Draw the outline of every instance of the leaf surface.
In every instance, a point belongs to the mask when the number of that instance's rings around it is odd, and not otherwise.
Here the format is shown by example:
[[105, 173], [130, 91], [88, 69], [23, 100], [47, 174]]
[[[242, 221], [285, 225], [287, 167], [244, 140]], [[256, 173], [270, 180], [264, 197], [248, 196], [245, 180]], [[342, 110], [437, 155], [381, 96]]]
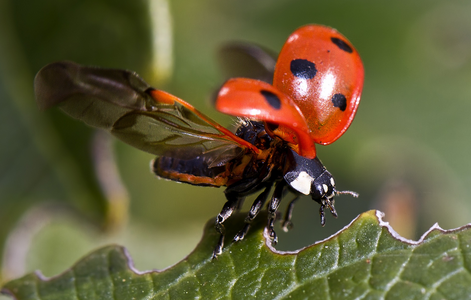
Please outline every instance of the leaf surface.
[[[387, 224], [381, 220], [381, 212], [369, 211], [361, 215], [339, 233], [325, 240], [295, 252], [279, 252], [267, 244], [264, 235], [264, 218], [260, 216], [244, 241], [227, 245], [218, 260], [211, 260], [211, 251], [218, 238], [211, 221], [207, 225], [201, 242], [189, 256], [175, 265], [163, 271], [138, 272], [134, 268], [126, 250], [119, 246], [107, 246], [88, 255], [67, 271], [56, 277], [46, 279], [37, 272], [6, 284], [3, 291], [13, 295], [18, 299], [213, 299], [225, 298], [244, 299], [250, 298], [267, 299], [429, 299], [467, 299], [471, 293], [471, 232], [468, 225], [458, 229], [446, 231], [434, 225], [417, 243], [398, 237]], [[229, 237], [243, 221], [244, 215], [240, 214], [228, 220]]]

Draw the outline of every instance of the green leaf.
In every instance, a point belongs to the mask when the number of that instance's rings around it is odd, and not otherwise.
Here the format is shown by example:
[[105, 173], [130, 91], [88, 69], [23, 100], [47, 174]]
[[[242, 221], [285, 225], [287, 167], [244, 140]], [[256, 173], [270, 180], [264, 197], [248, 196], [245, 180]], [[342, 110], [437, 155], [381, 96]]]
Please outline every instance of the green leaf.
[[[118, 246], [109, 246], [91, 253], [61, 275], [48, 279], [36, 272], [6, 284], [3, 291], [19, 299], [191, 299], [197, 298], [208, 299], [230, 298], [239, 299], [255, 298], [260, 299], [288, 298], [298, 299], [465, 299], [471, 295], [471, 232], [468, 225], [458, 229], [446, 231], [435, 225], [417, 242], [409, 241], [398, 236], [381, 218], [381, 213], [373, 210], [361, 215], [343, 230], [330, 238], [295, 252], [278, 252], [265, 242], [264, 232], [265, 218], [257, 218], [254, 228], [242, 242], [228, 244], [217, 260], [211, 260], [211, 252], [218, 238], [211, 221], [207, 224], [202, 241], [188, 257], [174, 266], [162, 271], [139, 272], [135, 270], [125, 249]], [[239, 228], [244, 216], [240, 214], [228, 220], [227, 225], [229, 237], [235, 233], [234, 229]]]

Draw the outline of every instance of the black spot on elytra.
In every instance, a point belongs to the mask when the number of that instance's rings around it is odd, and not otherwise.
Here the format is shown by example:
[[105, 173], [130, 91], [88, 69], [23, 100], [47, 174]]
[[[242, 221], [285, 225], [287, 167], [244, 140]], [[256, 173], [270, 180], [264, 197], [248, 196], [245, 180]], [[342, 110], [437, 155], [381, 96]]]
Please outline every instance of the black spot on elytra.
[[281, 102], [277, 95], [271, 92], [266, 90], [262, 90], [260, 93], [264, 96], [266, 100], [269, 104], [272, 107], [278, 110], [279, 109], [281, 108]]
[[338, 93], [333, 96], [331, 100], [334, 106], [334, 107], [338, 107], [341, 111], [345, 111], [345, 110], [347, 106], [347, 102], [346, 97], [342, 94]]
[[353, 50], [350, 45], [343, 40], [335, 37], [331, 37], [331, 41], [340, 48], [340, 49], [349, 53], [352, 53], [353, 51]]
[[306, 79], [311, 79], [315, 77], [317, 72], [316, 66], [313, 62], [303, 59], [295, 59], [291, 61], [290, 66], [290, 70], [294, 76], [299, 78]]

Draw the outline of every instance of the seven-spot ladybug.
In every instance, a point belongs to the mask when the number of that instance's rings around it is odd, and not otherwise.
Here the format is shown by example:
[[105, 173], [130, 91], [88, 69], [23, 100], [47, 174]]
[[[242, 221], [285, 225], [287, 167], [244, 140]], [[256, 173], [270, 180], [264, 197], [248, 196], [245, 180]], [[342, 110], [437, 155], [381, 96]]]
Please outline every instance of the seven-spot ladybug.
[[[269, 213], [268, 231], [275, 244], [277, 239], [273, 226], [277, 210], [284, 192], [288, 189], [297, 195], [288, 206], [283, 226], [286, 231], [289, 227], [294, 204], [300, 194], [308, 195], [320, 205], [321, 225], [325, 224], [324, 211], [327, 207], [335, 217], [334, 196], [341, 194], [358, 195], [350, 191], [337, 191], [333, 177], [316, 156], [315, 143], [326, 145], [332, 143], [344, 133], [352, 121], [358, 107], [363, 83], [364, 72], [360, 56], [347, 39], [334, 29], [318, 25], [308, 25], [295, 30], [283, 47], [276, 63], [272, 84], [255, 79], [239, 78], [230, 79], [221, 87], [216, 100], [216, 108], [221, 112], [244, 118], [234, 134], [202, 114], [188, 103], [166, 92], [152, 88], [133, 72], [81, 66], [71, 62], [57, 62], [44, 67], [35, 77], [35, 90], [37, 101], [43, 109], [57, 104], [68, 114], [92, 126], [103, 128], [130, 145], [158, 156], [152, 163], [153, 172], [160, 177], [189, 184], [214, 187], [227, 186], [225, 193], [227, 201], [216, 219], [216, 229], [221, 235], [213, 254], [213, 259], [222, 252], [224, 240], [224, 222], [239, 207], [246, 196], [261, 191], [250, 209], [243, 228], [235, 237], [235, 241], [243, 239], [250, 228], [251, 222], [261, 210], [267, 199], [273, 186], [275, 186], [267, 208]], [[263, 75], [270, 73], [270, 66], [264, 65], [262, 59], [269, 58], [257, 47], [247, 47], [244, 51], [267, 70]]]

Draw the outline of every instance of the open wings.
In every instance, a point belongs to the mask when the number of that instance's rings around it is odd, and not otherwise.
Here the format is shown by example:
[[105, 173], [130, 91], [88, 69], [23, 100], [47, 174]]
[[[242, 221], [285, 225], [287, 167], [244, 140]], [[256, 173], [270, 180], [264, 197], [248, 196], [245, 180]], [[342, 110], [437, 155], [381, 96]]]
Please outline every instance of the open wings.
[[72, 62], [56, 62], [46, 66], [38, 72], [34, 81], [36, 98], [40, 108], [48, 108], [56, 105], [69, 115], [84, 122], [89, 125], [107, 130], [121, 140], [141, 150], [160, 156], [170, 156], [182, 159], [191, 159], [201, 156], [206, 156], [211, 165], [220, 165], [249, 149], [254, 152], [259, 151], [256, 147], [236, 136], [226, 129], [202, 114], [189, 104], [173, 95], [152, 88], [135, 73], [130, 71], [82, 66]]

